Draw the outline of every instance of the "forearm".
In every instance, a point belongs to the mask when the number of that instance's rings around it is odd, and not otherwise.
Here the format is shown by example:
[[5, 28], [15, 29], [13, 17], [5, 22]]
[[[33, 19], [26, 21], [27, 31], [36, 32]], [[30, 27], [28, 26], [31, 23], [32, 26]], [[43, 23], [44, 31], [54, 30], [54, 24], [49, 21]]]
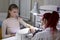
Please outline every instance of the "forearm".
[[33, 27], [33, 26], [29, 24], [22, 20], [24, 19], [21, 18], [17, 20], [19, 21], [19, 22], [26, 27], [30, 28]]
[[31, 28], [35, 28], [31, 25], [26, 23], [26, 27]]
[[11, 37], [11, 35], [2, 35], [2, 38], [7, 38]]

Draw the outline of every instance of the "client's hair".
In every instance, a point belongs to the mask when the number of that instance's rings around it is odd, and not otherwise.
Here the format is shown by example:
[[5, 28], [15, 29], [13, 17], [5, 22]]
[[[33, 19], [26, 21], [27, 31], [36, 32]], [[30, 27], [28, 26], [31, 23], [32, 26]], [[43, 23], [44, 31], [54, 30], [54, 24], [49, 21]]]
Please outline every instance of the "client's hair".
[[15, 4], [11, 4], [8, 9], [8, 13], [6, 18], [9, 18], [10, 16], [9, 10], [10, 11], [13, 9], [18, 9], [18, 6]]

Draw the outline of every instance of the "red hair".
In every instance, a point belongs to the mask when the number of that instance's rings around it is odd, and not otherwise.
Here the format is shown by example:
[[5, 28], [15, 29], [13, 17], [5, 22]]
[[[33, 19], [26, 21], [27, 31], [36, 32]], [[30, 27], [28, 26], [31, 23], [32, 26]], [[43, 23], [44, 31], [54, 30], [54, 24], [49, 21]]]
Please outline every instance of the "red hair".
[[[51, 16], [50, 17], [46, 26], [47, 27], [49, 27], [53, 29], [53, 31], [57, 29], [56, 27], [59, 19], [59, 15], [58, 12], [54, 11], [53, 11]], [[47, 17], [48, 17], [48, 16], [47, 15]]]
[[48, 21], [51, 15], [51, 13], [45, 13], [43, 16], [42, 20], [46, 19]]

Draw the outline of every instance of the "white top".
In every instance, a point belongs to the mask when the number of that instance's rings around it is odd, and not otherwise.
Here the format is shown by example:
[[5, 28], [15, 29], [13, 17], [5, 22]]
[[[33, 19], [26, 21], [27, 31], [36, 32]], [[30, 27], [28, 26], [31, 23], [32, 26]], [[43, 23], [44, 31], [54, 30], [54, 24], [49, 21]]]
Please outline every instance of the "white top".
[[[28, 26], [26, 24], [28, 23], [25, 23], [21, 18], [19, 21], [15, 18], [9, 18], [5, 20], [4, 19], [2, 26], [2, 36], [3, 38], [11, 36], [8, 34], [12, 33], [16, 33], [20, 28], [20, 26], [19, 22], [26, 27]], [[9, 35], [6, 35], [6, 31], [7, 29], [7, 34]]]
[[46, 28], [44, 31], [40, 32], [37, 33], [31, 40], [60, 40], [60, 31], [57, 31], [54, 35], [54, 39], [53, 38], [50, 31], [50, 28]]

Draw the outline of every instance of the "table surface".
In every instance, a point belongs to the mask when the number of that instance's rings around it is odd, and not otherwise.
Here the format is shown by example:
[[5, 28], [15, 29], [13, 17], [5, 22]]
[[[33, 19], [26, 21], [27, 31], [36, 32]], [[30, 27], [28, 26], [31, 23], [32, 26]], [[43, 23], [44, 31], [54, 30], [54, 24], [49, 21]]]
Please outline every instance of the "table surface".
[[[10, 37], [9, 38], [6, 38], [1, 40], [17, 40], [16, 36]], [[24, 31], [25, 30], [26, 31], [27, 28], [24, 29], [22, 31]], [[38, 29], [38, 28], [35, 28], [35, 29]], [[25, 33], [23, 32], [23, 33]], [[21, 31], [20, 31], [21, 32]]]

